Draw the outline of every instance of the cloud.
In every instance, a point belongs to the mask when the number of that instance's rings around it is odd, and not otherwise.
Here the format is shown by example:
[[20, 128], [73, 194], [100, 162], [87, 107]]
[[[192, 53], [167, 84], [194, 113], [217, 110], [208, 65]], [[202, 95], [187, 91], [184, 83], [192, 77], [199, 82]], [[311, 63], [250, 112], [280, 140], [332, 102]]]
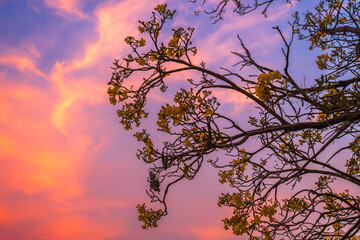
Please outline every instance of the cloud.
[[[106, 73], [106, 69], [110, 69], [111, 64], [110, 60], [122, 55], [127, 46], [124, 42], [125, 37], [133, 34], [138, 25], [137, 21], [133, 19], [133, 16], [140, 16], [148, 14], [148, 6], [154, 1], [142, 1], [138, 2], [124, 1], [119, 2], [109, 1], [99, 6], [95, 12], [95, 16], [98, 18], [96, 30], [99, 36], [96, 42], [87, 44], [84, 54], [80, 57], [67, 62], [57, 62], [52, 69], [50, 79], [55, 83], [58, 88], [63, 100], [57, 106], [52, 116], [52, 119], [55, 126], [64, 133], [66, 133], [67, 110], [77, 101], [85, 101], [88, 103], [103, 103], [106, 89], [105, 81], [98, 81], [93, 78], [92, 71], [103, 71]], [[110, 76], [110, 70], [107, 74], [98, 74], [99, 77]], [[77, 77], [80, 73], [81, 77]], [[88, 81], [92, 79], [95, 81]]]
[[237, 114], [245, 108], [247, 107], [254, 106], [250, 103], [253, 103], [253, 101], [245, 96], [245, 95], [238, 93], [240, 92], [225, 90], [222, 90], [214, 92], [214, 95], [218, 98], [220, 103], [224, 104], [228, 104], [231, 106], [232, 110], [228, 115], [231, 117], [235, 116]]
[[88, 16], [84, 13], [83, 13], [81, 9], [84, 2], [83, 1], [75, 0], [44, 0], [47, 5], [55, 9], [57, 14], [65, 17], [73, 15], [75, 15], [81, 18], [88, 18]]
[[[76, 165], [83, 149], [88, 144], [84, 138], [76, 147], [69, 145], [68, 141], [61, 137], [48, 119], [57, 100], [56, 94], [53, 89], [42, 90], [35, 86], [29, 86], [19, 83], [6, 83], [9, 77], [0, 79], [1, 85], [0, 89], [3, 94], [0, 96], [1, 104], [5, 106], [0, 118], [0, 139], [1, 145], [0, 150], [2, 170], [1, 177], [8, 180], [1, 182], [2, 189], [10, 190], [22, 191], [28, 194], [32, 194], [51, 189], [48, 196], [58, 200], [64, 199], [79, 194], [81, 191], [79, 185], [75, 184], [77, 176]], [[32, 77], [25, 74], [24, 77]]]
[[119, 220], [112, 222], [108, 221], [104, 222], [99, 221], [96, 217], [92, 217], [86, 214], [73, 214], [59, 219], [52, 223], [50, 227], [51, 227], [54, 233], [55, 239], [95, 239], [93, 240], [101, 239], [105, 239], [125, 231], [123, 226]]
[[6, 66], [14, 68], [24, 73], [25, 71], [29, 71], [34, 74], [40, 76], [44, 78], [46, 78], [46, 75], [43, 73], [37, 68], [36, 67], [32, 59], [28, 58], [28, 57], [12, 55], [8, 56], [1, 56], [0, 54], [0, 64]]
[[225, 230], [221, 228], [220, 224], [219, 224], [215, 226], [208, 226], [202, 225], [204, 226], [197, 226], [189, 228], [191, 229], [190, 231], [196, 235], [199, 240], [220, 240], [229, 239], [233, 237], [231, 230], [229, 231], [223, 231]]
[[[89, 114], [83, 107], [89, 104], [99, 104], [104, 103], [104, 89], [99, 89], [100, 83], [96, 83], [95, 79], [87, 76], [78, 80], [74, 77], [72, 72], [62, 72], [61, 64], [56, 65], [49, 77], [35, 67], [36, 62], [26, 57], [8, 56], [1, 59], [2, 64], [19, 71], [22, 78], [27, 78], [31, 81], [43, 76], [48, 83], [46, 88], [14, 80], [14, 73], [9, 71], [0, 72], [0, 106], [2, 110], [0, 114], [0, 186], [2, 190], [0, 197], [0, 238], [8, 239], [12, 236], [18, 239], [99, 239], [121, 234], [126, 230], [120, 216], [107, 218], [109, 208], [118, 208], [125, 204], [120, 201], [92, 201], [86, 197], [81, 179], [84, 173], [82, 169], [85, 159], [89, 158], [89, 154], [94, 143], [94, 139], [87, 123]], [[67, 112], [67, 118], [62, 119], [60, 113], [59, 126], [52, 116], [62, 110]], [[71, 77], [70, 81], [64, 81], [65, 77]], [[63, 130], [70, 131], [68, 135], [64, 134]], [[65, 109], [60, 108], [69, 101]]]
[[62, 99], [58, 103], [52, 115], [52, 120], [54, 125], [61, 131], [66, 134], [67, 132], [66, 128], [67, 120], [66, 111], [77, 101], [83, 101], [83, 104], [98, 104], [103, 103], [104, 99], [105, 99], [104, 92], [106, 92], [106, 86], [102, 81], [97, 81], [89, 75], [83, 72], [79, 77], [74, 75], [72, 69], [74, 68], [70, 68], [64, 63], [56, 63], [53, 68], [50, 75], [50, 79], [55, 85]]
[[149, 7], [155, 6], [157, 1], [143, 0], [145, 1], [109, 1], [102, 4], [95, 10], [95, 15], [98, 20], [96, 30], [98, 34], [98, 40], [94, 43], [88, 44], [84, 56], [73, 61], [70, 68], [85, 68], [90, 66], [99, 61], [103, 56], [111, 59], [118, 58], [124, 51], [128, 51], [131, 49], [124, 42], [125, 37], [130, 36], [136, 36], [139, 34], [137, 30], [138, 23], [134, 16], [138, 16], [143, 19], [147, 19], [149, 12]]

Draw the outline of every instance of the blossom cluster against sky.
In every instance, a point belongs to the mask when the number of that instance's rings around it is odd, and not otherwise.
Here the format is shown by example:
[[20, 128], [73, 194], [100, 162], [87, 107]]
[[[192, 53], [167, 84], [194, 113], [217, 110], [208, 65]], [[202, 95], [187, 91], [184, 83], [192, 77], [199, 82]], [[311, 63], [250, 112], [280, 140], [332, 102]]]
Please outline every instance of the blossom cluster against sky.
[[[228, 210], [217, 207], [217, 197], [222, 191], [216, 172], [206, 165], [194, 182], [183, 182], [174, 188], [169, 197], [169, 215], [160, 222], [160, 228], [145, 231], [140, 229], [141, 223], [137, 221], [136, 204], [148, 201], [146, 193], [147, 166], [136, 158], [135, 152], [139, 145], [129, 132], [125, 132], [118, 122], [115, 107], [109, 104], [106, 92], [113, 60], [121, 57], [129, 51], [123, 40], [128, 35], [138, 35], [138, 19], [148, 19], [152, 8], [163, 1], [149, 0], [0, 0], [0, 181], [0, 239], [115, 239], [155, 239], [224, 240], [237, 239], [230, 232], [223, 229], [221, 219], [230, 214]], [[232, 66], [237, 60], [228, 52], [241, 50], [235, 34], [244, 36], [261, 60], [271, 64], [282, 55], [271, 51], [281, 46], [281, 40], [271, 27], [287, 20], [295, 7], [277, 5], [267, 19], [257, 13], [241, 17], [230, 14], [226, 20], [214, 26], [206, 15], [194, 16], [195, 6], [185, 1], [173, 1], [168, 3], [178, 11], [172, 26], [195, 26], [195, 41], [199, 49], [198, 60], [207, 62], [215, 69], [220, 66]], [[229, 114], [235, 115], [251, 109], [247, 99], [219, 92], [218, 96]], [[162, 104], [166, 97], [153, 96], [152, 101]], [[173, 81], [180, 84], [183, 78], [179, 77]]]

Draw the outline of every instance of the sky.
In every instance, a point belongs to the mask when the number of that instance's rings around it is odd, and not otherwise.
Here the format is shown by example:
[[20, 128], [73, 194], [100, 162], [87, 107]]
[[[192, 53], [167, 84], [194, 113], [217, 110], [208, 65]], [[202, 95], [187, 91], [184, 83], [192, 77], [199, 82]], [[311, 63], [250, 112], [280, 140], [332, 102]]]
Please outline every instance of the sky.
[[[128, 35], [139, 36], [137, 29], [139, 19], [146, 20], [154, 7], [163, 1], [149, 0], [0, 0], [0, 182], [0, 239], [46, 239], [131, 240], [150, 239], [229, 240], [236, 239], [231, 232], [223, 229], [221, 219], [231, 214], [228, 209], [217, 207], [217, 198], [224, 190], [218, 181], [217, 172], [208, 166], [204, 167], [195, 180], [182, 182], [173, 189], [169, 196], [169, 215], [159, 222], [160, 228], [143, 231], [137, 217], [136, 204], [150, 201], [146, 195], [148, 167], [135, 157], [136, 149], [141, 147], [131, 135], [122, 128], [116, 115], [117, 106], [110, 105], [106, 92], [111, 75], [111, 66], [114, 59], [123, 57], [130, 51], [123, 40]], [[229, 13], [225, 20], [214, 25], [206, 15], [194, 16], [196, 6], [184, 1], [171, 0], [168, 5], [178, 11], [170, 27], [195, 26], [194, 41], [199, 50], [197, 61], [206, 61], [212, 69], [218, 70], [220, 66], [233, 66], [237, 59], [229, 51], [240, 51], [240, 45], [235, 34], [242, 35], [259, 60], [275, 67], [282, 61], [272, 61], [280, 58], [281, 39], [271, 27], [279, 24], [286, 29], [286, 22], [297, 6], [275, 5], [266, 19], [258, 13], [242, 17]], [[233, 116], [251, 113], [252, 106], [247, 99], [219, 92], [218, 96], [224, 107], [224, 111]], [[151, 96], [150, 103], [159, 105], [166, 101], [166, 96]], [[294, 70], [307, 68], [313, 61], [301, 61]], [[298, 51], [300, 57], [311, 59], [311, 54]], [[180, 77], [174, 80], [174, 84], [179, 87], [184, 79]]]

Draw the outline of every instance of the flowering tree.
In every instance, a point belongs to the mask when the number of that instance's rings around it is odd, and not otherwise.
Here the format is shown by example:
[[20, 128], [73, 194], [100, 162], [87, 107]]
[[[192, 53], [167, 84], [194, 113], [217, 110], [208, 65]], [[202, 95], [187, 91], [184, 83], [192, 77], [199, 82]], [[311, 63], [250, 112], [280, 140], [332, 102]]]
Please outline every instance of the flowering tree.
[[[287, 38], [277, 26], [276, 28], [284, 43], [282, 51], [285, 61], [283, 69], [273, 69], [261, 64], [254, 58], [244, 42], [238, 38], [244, 52], [234, 54], [239, 57], [240, 71], [235, 72], [222, 66], [222, 71], [218, 72], [208, 68], [205, 63], [197, 65], [191, 60], [198, 51], [191, 41], [194, 28], [174, 28], [170, 37], [164, 43], [162, 34], [166, 29], [166, 22], [171, 21], [176, 12], [167, 8], [166, 4], [158, 5], [149, 21], [139, 21], [139, 30], [143, 38], [126, 37], [125, 41], [133, 51], [122, 60], [114, 60], [113, 73], [108, 91], [110, 103], [121, 106], [117, 113], [125, 130], [141, 127], [141, 120], [148, 117], [146, 102], [149, 92], [158, 89], [165, 93], [172, 76], [186, 72], [200, 73], [199, 79], [187, 79], [171, 101], [158, 109], [156, 125], [159, 131], [169, 135], [168, 140], [156, 147], [147, 129], [139, 130], [133, 135], [145, 146], [138, 150], [137, 157], [150, 165], [148, 180], [150, 184], [148, 193], [152, 201], [164, 204], [162, 209], [156, 210], [138, 204], [139, 220], [143, 222], [143, 228], [157, 227], [158, 220], [168, 213], [166, 197], [171, 186], [185, 179], [192, 180], [206, 162], [219, 169], [219, 182], [230, 186], [234, 191], [220, 195], [218, 205], [233, 208], [233, 215], [223, 220], [225, 229], [231, 229], [235, 235], [248, 235], [250, 239], [278, 239], [282, 237], [290, 239], [359, 239], [356, 235], [360, 230], [360, 198], [357, 192], [360, 186], [360, 137], [359, 133], [360, 107], [359, 67], [360, 61], [360, 2], [353, 0], [320, 0], [315, 7], [304, 15], [303, 20], [296, 16], [291, 24], [292, 34]], [[291, 47], [295, 36], [301, 40], [309, 41], [309, 50], [318, 49], [323, 50], [315, 62], [321, 73], [316, 79], [309, 80], [306, 87], [301, 85], [302, 79], [296, 79], [289, 71]], [[219, 103], [213, 92], [219, 89], [245, 96], [256, 105], [257, 116], [249, 116], [248, 124], [240, 125], [237, 120], [223, 114]], [[223, 9], [229, 1], [219, 1], [218, 7], [209, 12], [220, 19], [223, 15]], [[237, 8], [241, 14], [258, 7], [268, 8], [273, 0], [256, 5], [252, 8]], [[213, 151], [225, 152], [233, 158], [211, 160]], [[248, 142], [256, 142], [257, 149], [243, 147]], [[245, 76], [244, 69], [257, 74]], [[347, 187], [338, 190], [335, 182]], [[301, 183], [306, 179], [306, 185]]]

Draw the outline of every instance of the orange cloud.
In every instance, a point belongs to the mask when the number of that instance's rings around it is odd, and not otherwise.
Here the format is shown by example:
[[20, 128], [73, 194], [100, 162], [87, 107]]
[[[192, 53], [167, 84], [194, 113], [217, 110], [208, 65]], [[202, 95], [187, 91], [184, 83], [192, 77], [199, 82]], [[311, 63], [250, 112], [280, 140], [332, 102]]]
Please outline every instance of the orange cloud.
[[[27, 86], [18, 84], [11, 86], [4, 86], [0, 87], [0, 91], [3, 93], [0, 97], [0, 106], [7, 110], [0, 115], [0, 154], [1, 158], [0, 163], [7, 166], [2, 174], [7, 179], [6, 184], [2, 189], [23, 191], [28, 194], [32, 194], [47, 190], [51, 190], [50, 194], [52, 198], [59, 200], [65, 199], [81, 193], [81, 189], [77, 181], [77, 163], [84, 149], [88, 143], [85, 138], [75, 146], [71, 146], [71, 142], [65, 140], [53, 126], [50, 120], [52, 108], [57, 99], [53, 91], [49, 90], [45, 92], [34, 86]], [[3, 78], [0, 82], [4, 82]]]
[[82, 214], [76, 214], [68, 216], [59, 219], [52, 223], [50, 227], [53, 231], [55, 239], [84, 239], [91, 240], [104, 239], [109, 238], [117, 234], [125, 232], [125, 229], [122, 223], [119, 221], [112, 222], [108, 221], [104, 222], [100, 222], [96, 217], [92, 217]]
[[192, 227], [190, 228], [190, 232], [194, 233], [198, 238], [200, 240], [221, 240], [233, 237], [231, 230], [229, 231], [225, 231], [220, 224], [216, 226], [200, 226]]

